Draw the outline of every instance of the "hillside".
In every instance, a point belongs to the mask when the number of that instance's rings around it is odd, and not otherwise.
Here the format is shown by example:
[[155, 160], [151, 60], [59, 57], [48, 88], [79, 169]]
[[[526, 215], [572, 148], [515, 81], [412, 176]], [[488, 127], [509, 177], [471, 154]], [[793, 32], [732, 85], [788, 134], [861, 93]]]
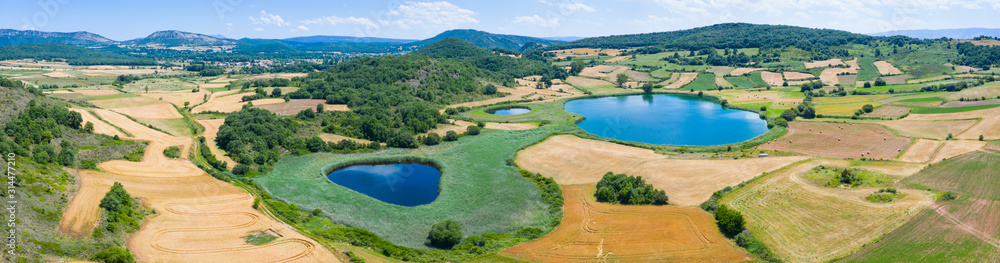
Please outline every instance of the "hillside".
[[512, 50], [520, 50], [526, 43], [535, 42], [544, 45], [552, 45], [562, 42], [558, 41], [524, 36], [495, 34], [482, 31], [467, 29], [457, 29], [443, 32], [434, 37], [421, 41], [410, 43], [409, 45], [420, 47], [428, 46], [434, 43], [447, 38], [457, 38], [468, 42], [476, 46], [488, 49], [501, 48]]
[[317, 36], [308, 36], [296, 37], [281, 39], [281, 41], [286, 42], [309, 43], [408, 43], [417, 41], [418, 40], [385, 38], [367, 37], [339, 36], [315, 35]]
[[461, 39], [452, 37], [449, 37], [436, 42], [411, 53], [435, 58], [465, 58], [492, 55], [492, 52], [484, 48], [479, 47]]
[[8, 46], [0, 47], [0, 60], [25, 59], [51, 60], [56, 59], [62, 59], [71, 65], [156, 65], [155, 60], [133, 56], [103, 52], [68, 45], [51, 43], [44, 43], [42, 44], [24, 45]]
[[186, 45], [191, 46], [229, 45], [238, 43], [232, 40], [218, 38], [202, 34], [178, 31], [174, 30], [168, 30], [166, 31], [157, 31], [144, 38], [135, 39], [122, 42], [122, 44], [139, 46], [144, 45], [160, 45], [169, 47]]
[[885, 32], [868, 34], [872, 36], [893, 36], [900, 35], [914, 38], [925, 39], [935, 39], [945, 37], [955, 39], [970, 39], [981, 36], [1000, 37], [1000, 29], [976, 28], [961, 28], [959, 29], [949, 29], [927, 30], [897, 30]]
[[117, 42], [99, 35], [85, 31], [64, 33], [56, 32], [48, 32], [28, 30], [0, 29], [0, 46], [21, 45], [25, 45], [45, 43], [54, 43], [81, 46], [98, 46], [115, 44]]
[[659, 45], [690, 49], [699, 49], [708, 47], [719, 48], [776, 48], [792, 46], [807, 50], [850, 43], [861, 44], [866, 44], [875, 39], [874, 37], [844, 31], [825, 29], [815, 29], [802, 27], [778, 25], [763, 25], [744, 23], [726, 23], [678, 31], [599, 37], [589, 38], [567, 43], [559, 44], [548, 47], [549, 50], [572, 48], [626, 48]]

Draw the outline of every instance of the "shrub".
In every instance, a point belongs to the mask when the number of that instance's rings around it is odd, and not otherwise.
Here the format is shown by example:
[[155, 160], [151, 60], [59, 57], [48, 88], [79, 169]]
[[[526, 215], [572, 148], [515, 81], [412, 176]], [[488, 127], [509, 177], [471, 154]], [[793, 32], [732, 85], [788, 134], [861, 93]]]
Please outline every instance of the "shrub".
[[659, 205], [665, 205], [669, 202], [664, 190], [656, 190], [652, 185], [646, 184], [644, 180], [638, 176], [630, 176], [623, 174], [615, 174], [612, 172], [607, 172], [597, 184], [597, 192], [595, 196], [599, 202], [618, 203], [628, 205], [644, 205], [648, 204]]
[[782, 118], [786, 120], [787, 121], [793, 121], [798, 114], [797, 113], [795, 110], [789, 109], [790, 110], [786, 110], [779, 116]]
[[164, 155], [169, 158], [179, 158], [180, 156], [180, 149], [176, 146], [172, 146], [167, 148], [163, 151], [163, 153]]
[[719, 205], [716, 211], [715, 216], [721, 231], [729, 237], [733, 237], [740, 233], [744, 230], [744, 218], [742, 214], [738, 211], [730, 209], [725, 205]]
[[770, 249], [761, 241], [749, 231], [744, 231], [735, 236], [735, 241], [738, 246], [742, 247], [761, 260], [768, 262], [782, 262], [782, 260]]
[[954, 193], [950, 191], [947, 192], [943, 193], [942, 193], [939, 198], [941, 200], [953, 200], [957, 198], [957, 194]]
[[447, 131], [445, 136], [443, 138], [444, 141], [454, 141], [458, 140], [458, 134], [454, 131]]
[[874, 109], [873, 105], [869, 104], [867, 104], [863, 106], [862, 109], [865, 113], [870, 113], [874, 111]]
[[468, 126], [467, 129], [466, 134], [471, 135], [476, 135], [480, 134], [482, 128], [478, 126]]
[[432, 145], [436, 145], [440, 143], [441, 141], [441, 137], [436, 133], [432, 132], [423, 138], [423, 144], [431, 146]]
[[101, 251], [95, 254], [91, 259], [95, 261], [107, 263], [131, 263], [135, 262], [134, 256], [127, 250], [121, 247], [112, 247]]
[[448, 220], [433, 225], [429, 233], [427, 238], [432, 246], [440, 248], [450, 248], [457, 244], [461, 241], [462, 235], [461, 227], [456, 221]]

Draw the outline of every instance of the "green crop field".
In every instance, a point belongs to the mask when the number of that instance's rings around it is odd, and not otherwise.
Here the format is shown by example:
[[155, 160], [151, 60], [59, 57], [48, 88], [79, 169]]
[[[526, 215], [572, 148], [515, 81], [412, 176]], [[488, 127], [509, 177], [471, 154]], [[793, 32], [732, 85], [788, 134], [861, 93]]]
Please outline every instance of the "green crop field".
[[[926, 209], [909, 222], [887, 235], [878, 242], [844, 259], [845, 262], [994, 262], [1000, 258], [1000, 248], [990, 244], [982, 237], [1000, 238], [1000, 229], [995, 227], [1000, 219], [994, 215], [1000, 212], [1000, 186], [1000, 172], [1000, 153], [992, 151], [975, 152], [936, 164], [901, 182], [938, 192], [953, 191], [959, 196], [956, 200], [936, 202], [947, 217], [932, 209]], [[956, 221], [964, 223], [967, 228], [956, 227]], [[978, 237], [973, 232], [983, 235]]]
[[749, 77], [745, 76], [729, 76], [724, 78], [736, 87], [736, 88], [740, 89], [744, 89], [757, 87], [757, 84], [752, 82]]
[[869, 57], [858, 58], [858, 64], [861, 69], [858, 72], [856, 80], [859, 81], [872, 81], [880, 77], [880, 75], [877, 70], [873, 63], [876, 59]]
[[715, 83], [715, 75], [711, 73], [705, 73], [703, 74], [699, 74], [697, 78], [693, 81], [680, 89], [687, 90], [691, 89], [696, 90], [713, 90], [719, 88]]
[[983, 105], [960, 107], [952, 107], [948, 108], [942, 107], [916, 107], [910, 112], [916, 114], [933, 114], [950, 113], [965, 112], [993, 108], [1000, 107], [1000, 104], [993, 104], [991, 105]]

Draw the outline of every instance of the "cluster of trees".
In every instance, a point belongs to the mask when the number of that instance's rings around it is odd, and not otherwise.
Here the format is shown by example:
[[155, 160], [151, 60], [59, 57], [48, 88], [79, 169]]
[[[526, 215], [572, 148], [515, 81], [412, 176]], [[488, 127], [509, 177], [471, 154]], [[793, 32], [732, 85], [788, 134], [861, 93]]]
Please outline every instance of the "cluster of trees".
[[[104, 210], [104, 215], [103, 229], [109, 232], [114, 233], [123, 230], [126, 232], [133, 232], [139, 229], [140, 223], [145, 215], [144, 210], [141, 205], [126, 191], [120, 183], [115, 182], [110, 190], [102, 199], [98, 206]], [[94, 236], [102, 235], [100, 228], [94, 231]]]
[[4, 130], [7, 136], [12, 138], [23, 147], [33, 144], [49, 144], [51, 139], [61, 137], [63, 133], [60, 127], [60, 125], [75, 129], [82, 129], [82, 116], [81, 114], [56, 105], [38, 104], [33, 100], [28, 102], [28, 107], [15, 117], [6, 123]]
[[[675, 52], [673, 56], [668, 56], [661, 59], [668, 62], [681, 65], [702, 65], [725, 66], [735, 66], [744, 65], [752, 61], [751, 57], [742, 52], [739, 52], [735, 49], [725, 49], [723, 55], [720, 55], [715, 48], [705, 48], [696, 52], [692, 50], [686, 57], [682, 57], [681, 52]], [[706, 56], [705, 58], [695, 57], [696, 56]]]
[[458, 38], [446, 38], [412, 53], [416, 55], [421, 55], [433, 58], [441, 58], [458, 60], [483, 70], [484, 75], [507, 86], [515, 85], [514, 79], [535, 75], [540, 75], [549, 79], [565, 79], [568, 75], [565, 70], [552, 66], [541, 51], [529, 51], [522, 54], [522, 58], [515, 58], [496, 54], [492, 51], [479, 47]]
[[991, 66], [1000, 64], [1000, 47], [990, 46], [981, 46], [966, 42], [955, 45], [959, 55], [959, 58], [955, 60], [955, 64], [975, 67], [984, 69], [985, 70], [989, 70]]
[[150, 59], [127, 54], [119, 54], [97, 51], [85, 48], [61, 44], [49, 43], [43, 43], [41, 44], [8, 46], [0, 47], [0, 60], [30, 59], [41, 60], [65, 60], [68, 64], [84, 66], [89, 65], [127, 65], [132, 66], [157, 65], [156, 61]]
[[963, 81], [955, 83], [950, 83], [935, 85], [929, 85], [921, 88], [921, 92], [933, 92], [942, 91], [955, 92], [963, 90], [969, 87], [969, 83]]
[[664, 190], [656, 190], [653, 186], [648, 184], [639, 176], [631, 176], [623, 174], [615, 174], [612, 172], [607, 172], [597, 184], [597, 191], [595, 194], [598, 202], [616, 203], [628, 205], [644, 205], [648, 204], [659, 205], [665, 205], [669, 202]]

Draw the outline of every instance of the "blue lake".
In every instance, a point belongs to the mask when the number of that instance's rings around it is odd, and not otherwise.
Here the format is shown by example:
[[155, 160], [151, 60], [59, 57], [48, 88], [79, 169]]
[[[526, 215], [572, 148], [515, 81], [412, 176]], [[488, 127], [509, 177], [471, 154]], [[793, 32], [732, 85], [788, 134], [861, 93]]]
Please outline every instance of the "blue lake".
[[725, 109], [719, 104], [711, 100], [694, 96], [656, 94], [654, 95], [639, 95], [617, 96], [574, 100], [566, 102], [565, 110], [587, 117], [577, 125], [591, 134], [616, 140], [668, 145], [692, 145], [699, 146], [718, 145], [742, 142], [753, 138], [767, 132], [766, 121], [760, 119], [757, 113], [731, 109]]
[[524, 108], [511, 108], [507, 109], [497, 110], [491, 113], [491, 114], [498, 115], [515, 115], [524, 114], [530, 112], [530, 109]]
[[332, 182], [387, 203], [410, 207], [428, 204], [434, 201], [439, 193], [439, 184], [441, 172], [428, 164], [405, 164], [354, 165], [333, 171], [327, 176]]

